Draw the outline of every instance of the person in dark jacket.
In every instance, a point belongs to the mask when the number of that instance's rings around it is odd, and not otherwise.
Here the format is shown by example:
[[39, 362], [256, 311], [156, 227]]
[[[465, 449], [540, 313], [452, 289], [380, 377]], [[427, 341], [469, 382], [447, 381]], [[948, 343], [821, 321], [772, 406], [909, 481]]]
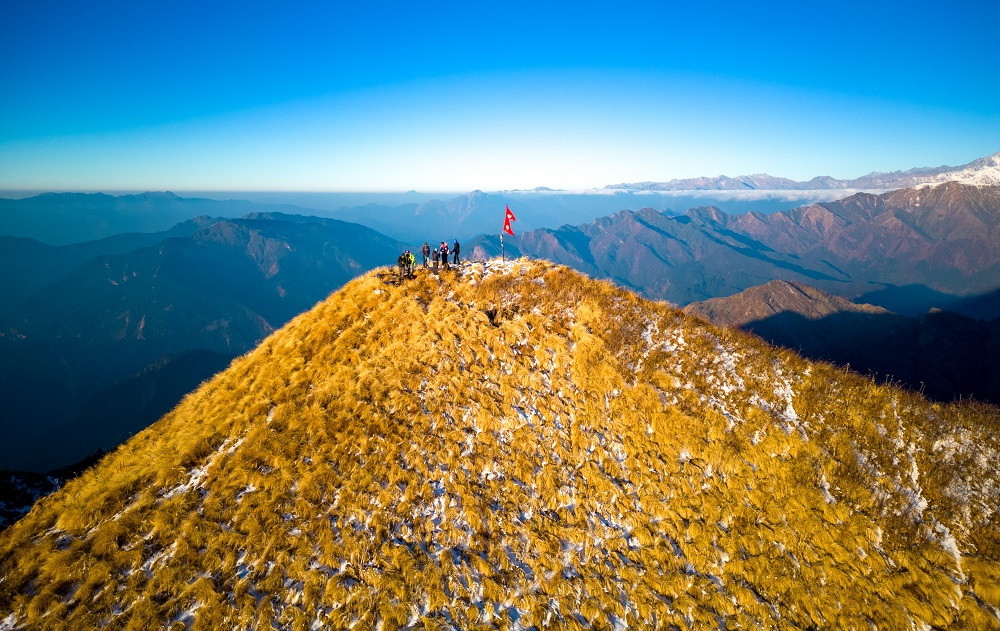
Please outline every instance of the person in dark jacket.
[[453, 263], [457, 265], [460, 261], [459, 257], [460, 245], [457, 239], [456, 239], [453, 245]]
[[448, 255], [449, 253], [448, 246], [445, 242], [441, 242], [440, 249], [440, 253], [442, 264], [445, 270], [449, 269], [448, 262]]
[[432, 272], [437, 275], [438, 272], [439, 256], [439, 252], [436, 248], [431, 251], [432, 263]]
[[408, 253], [404, 252], [399, 256], [397, 260], [398, 274], [398, 279], [401, 283], [406, 273], [406, 269], [408, 264]]
[[431, 249], [428, 243], [424, 242], [421, 252], [422, 252], [422, 266], [426, 269], [428, 266], [428, 260], [430, 256]]

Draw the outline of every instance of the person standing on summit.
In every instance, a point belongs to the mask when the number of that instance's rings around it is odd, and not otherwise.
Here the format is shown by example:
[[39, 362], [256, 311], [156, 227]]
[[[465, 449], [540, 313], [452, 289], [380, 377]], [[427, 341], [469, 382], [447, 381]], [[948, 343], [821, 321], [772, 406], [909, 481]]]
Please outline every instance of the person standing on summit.
[[423, 262], [422, 260], [422, 266], [427, 269], [428, 266], [428, 260], [430, 255], [431, 249], [428, 243], [424, 242], [421, 250]]
[[408, 263], [408, 250], [403, 253], [397, 258], [398, 276], [398, 282], [402, 283], [403, 279], [406, 274], [406, 270]]
[[452, 252], [453, 250], [453, 263], [458, 265], [460, 261], [459, 257], [460, 245], [457, 239], [454, 242]]
[[446, 242], [441, 242], [440, 248], [440, 252], [441, 260], [443, 267], [446, 271], [449, 268], [448, 263], [448, 257], [449, 251]]

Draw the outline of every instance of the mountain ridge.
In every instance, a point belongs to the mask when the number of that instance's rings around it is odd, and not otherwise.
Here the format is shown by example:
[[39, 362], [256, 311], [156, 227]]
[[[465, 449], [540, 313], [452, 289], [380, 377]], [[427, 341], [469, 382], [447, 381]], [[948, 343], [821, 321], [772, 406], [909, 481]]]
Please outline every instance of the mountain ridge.
[[842, 312], [885, 315], [891, 312], [881, 307], [865, 304], [858, 304], [822, 291], [800, 282], [775, 280], [732, 296], [711, 299], [687, 305], [683, 311], [701, 316], [715, 323], [728, 326], [739, 326], [790, 310], [809, 319], [816, 319]]
[[258, 211], [327, 216], [360, 223], [415, 246], [426, 240], [468, 239], [483, 233], [499, 232], [496, 211], [511, 203], [523, 211], [521, 228], [531, 229], [583, 223], [625, 208], [652, 206], [671, 212], [713, 203], [731, 213], [754, 211], [768, 213], [814, 202], [831, 201], [857, 191], [883, 191], [958, 179], [971, 185], [1000, 185], [1000, 153], [957, 167], [918, 168], [890, 173], [874, 173], [848, 181], [822, 176], [803, 182], [761, 174], [730, 178], [725, 176], [692, 178], [664, 183], [648, 182], [575, 191], [557, 190], [546, 188], [486, 192], [477, 190], [444, 198], [436, 194], [270, 194], [246, 192], [245, 196], [261, 200], [234, 199], [241, 193], [192, 193], [196, 197], [182, 197], [168, 191], [117, 195], [101, 193], [46, 193], [19, 199], [0, 199], [0, 234], [33, 238], [54, 245], [87, 241], [122, 232], [156, 232], [199, 215], [234, 218]]
[[176, 409], [49, 498], [0, 535], [0, 605], [7, 627], [192, 626], [503, 628], [560, 627], [798, 628], [867, 626], [874, 619], [884, 629], [989, 627], [1000, 623], [1000, 544], [995, 477], [1000, 464], [996, 413], [975, 405], [932, 406], [920, 397], [767, 347], [749, 336], [700, 323], [671, 308], [545, 262], [480, 263], [396, 285], [387, 269], [362, 276], [290, 323], [183, 401]]
[[[507, 251], [571, 265], [587, 273], [615, 280], [654, 299], [665, 299], [680, 304], [733, 294], [774, 279], [803, 282], [849, 299], [870, 292], [872, 283], [895, 285], [923, 285], [929, 289], [960, 295], [995, 291], [1000, 283], [1000, 186], [978, 187], [951, 182], [936, 187], [902, 189], [881, 194], [859, 193], [838, 201], [817, 203], [767, 215], [754, 212], [730, 216], [713, 207], [694, 208], [681, 215], [668, 216], [651, 209], [624, 211], [583, 225], [523, 232], [505, 241]], [[469, 245], [478, 258], [500, 255], [499, 239], [482, 237]]]
[[939, 167], [916, 167], [905, 171], [873, 172], [857, 178], [840, 180], [829, 176], [817, 176], [803, 182], [764, 174], [743, 175], [734, 177], [723, 176], [674, 179], [663, 182], [650, 181], [607, 185], [605, 189], [615, 191], [692, 191], [713, 190], [718, 191], [757, 190], [766, 191], [844, 189], [865, 190], [889, 190], [924, 185], [932, 185], [953, 181], [975, 185], [1000, 185], [1000, 152], [956, 167], [943, 165]]
[[310, 214], [307, 209], [285, 204], [263, 204], [240, 200], [219, 200], [196, 197], [181, 197], [168, 191], [117, 195], [98, 193], [44, 193], [21, 199], [0, 199], [0, 235], [31, 238], [52, 246], [65, 246], [102, 239], [124, 233], [153, 233], [165, 231], [180, 223], [202, 216], [220, 217], [234, 219], [255, 211], [296, 212]]

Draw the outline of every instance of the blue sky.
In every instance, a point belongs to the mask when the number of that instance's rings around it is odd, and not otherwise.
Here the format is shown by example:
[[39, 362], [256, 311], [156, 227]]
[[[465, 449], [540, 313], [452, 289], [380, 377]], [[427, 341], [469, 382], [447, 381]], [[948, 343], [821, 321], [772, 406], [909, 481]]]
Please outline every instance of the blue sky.
[[993, 31], [1000, 20], [1000, 2], [883, 2], [861, 7], [852, 3], [606, 3], [184, 2], [66, 2], [7, 0], [0, 9], [0, 189], [84, 190], [461, 191], [536, 187], [586, 188], [621, 182], [764, 172], [799, 179], [825, 174], [843, 178], [918, 166], [956, 165], [1000, 151], [1000, 51]]

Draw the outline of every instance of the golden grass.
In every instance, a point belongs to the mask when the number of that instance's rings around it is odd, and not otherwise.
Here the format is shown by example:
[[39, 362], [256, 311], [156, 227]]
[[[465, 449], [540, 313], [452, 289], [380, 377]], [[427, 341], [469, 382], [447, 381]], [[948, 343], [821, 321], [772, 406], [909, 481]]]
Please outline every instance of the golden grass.
[[183, 400], [176, 409], [49, 498], [0, 536], [0, 607], [26, 628], [163, 628], [188, 622], [195, 628], [376, 628], [532, 628], [611, 628], [620, 623], [642, 628], [869, 628], [996, 628], [1000, 623], [996, 478], [998, 414], [987, 405], [931, 405], [918, 396], [765, 346], [754, 337], [705, 325], [674, 310], [552, 264], [520, 262], [499, 274], [423, 274], [399, 287], [383, 283], [379, 271], [363, 276], [298, 318]]

